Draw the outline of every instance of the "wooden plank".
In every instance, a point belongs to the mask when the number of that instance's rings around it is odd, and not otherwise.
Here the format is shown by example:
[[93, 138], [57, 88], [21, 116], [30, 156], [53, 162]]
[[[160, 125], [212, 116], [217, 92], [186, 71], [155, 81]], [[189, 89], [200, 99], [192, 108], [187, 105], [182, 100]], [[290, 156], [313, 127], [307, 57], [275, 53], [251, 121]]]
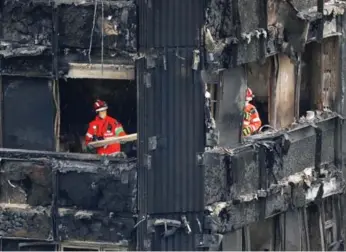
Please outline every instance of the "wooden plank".
[[137, 139], [137, 133], [133, 134], [127, 135], [126, 136], [116, 137], [111, 137], [103, 140], [91, 142], [87, 145], [89, 146], [96, 147], [101, 147], [110, 144], [117, 143], [123, 143], [127, 142], [136, 141]]
[[279, 70], [278, 74], [276, 90], [274, 91], [276, 94], [274, 102], [277, 110], [276, 116], [277, 116], [276, 120], [274, 123], [274, 127], [278, 129], [288, 127], [294, 120], [294, 112], [295, 104], [294, 106], [295, 98], [295, 69], [294, 65], [289, 58], [285, 55], [279, 55]]

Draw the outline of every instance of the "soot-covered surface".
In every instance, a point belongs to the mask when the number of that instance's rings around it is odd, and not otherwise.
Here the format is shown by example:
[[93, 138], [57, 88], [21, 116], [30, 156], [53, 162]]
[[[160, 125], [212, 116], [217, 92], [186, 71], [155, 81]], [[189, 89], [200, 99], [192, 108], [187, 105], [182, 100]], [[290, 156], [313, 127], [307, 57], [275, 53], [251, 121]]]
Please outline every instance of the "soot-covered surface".
[[58, 185], [58, 206], [63, 207], [74, 207], [78, 209], [99, 210], [118, 212], [130, 212], [134, 211], [136, 203], [137, 183], [137, 179], [136, 160], [128, 161], [124, 160], [119, 163], [114, 163], [110, 162], [109, 164], [80, 162], [81, 161], [58, 162], [54, 165], [58, 171], [58, 177], [57, 181]]
[[[104, 46], [107, 48], [117, 49], [132, 52], [136, 52], [136, 25], [137, 22], [136, 17], [136, 7], [133, 1], [115, 1], [104, 5], [104, 12], [105, 22], [103, 26], [104, 28]], [[59, 15], [59, 44], [63, 47], [68, 47], [89, 48], [91, 31], [92, 31], [94, 14], [94, 5], [83, 6], [67, 5], [61, 5], [58, 7]], [[102, 24], [101, 19], [102, 13], [101, 4], [98, 4], [95, 23], [93, 45], [95, 47], [100, 47], [101, 43], [101, 30]], [[109, 16], [112, 19], [108, 20]]]
[[16, 42], [23, 44], [40, 45], [46, 45], [50, 46], [52, 41], [52, 8], [46, 4], [40, 3], [33, 4], [31, 1], [21, 0], [15, 1], [9, 0], [5, 0], [3, 6], [3, 23], [2, 21], [3, 29], [3, 35], [4, 39], [9, 41]]
[[35, 76], [51, 76], [52, 72], [52, 59], [51, 55], [43, 55], [39, 56], [31, 57], [33, 56], [8, 58], [3, 60], [2, 65], [1, 73], [9, 75], [14, 74], [12, 75]]
[[227, 190], [227, 183], [228, 171], [226, 166], [229, 162], [224, 155], [220, 155], [216, 152], [211, 151], [209, 152], [205, 152], [204, 157], [205, 164], [207, 164], [205, 167], [205, 175], [208, 179], [208, 183], [205, 184], [205, 204], [208, 205], [215, 202], [221, 201], [225, 201], [228, 195]]
[[28, 204], [32, 206], [46, 206], [51, 204], [52, 198], [52, 171], [50, 165], [40, 162], [34, 162], [6, 161], [1, 165], [0, 188], [0, 202], [7, 203], [24, 204]]
[[[336, 128], [336, 118], [332, 117], [315, 122], [315, 127], [311, 127], [306, 123], [284, 134], [280, 133], [256, 138], [250, 145], [232, 149], [215, 148], [206, 152], [204, 160], [205, 164], [205, 202], [212, 207], [214, 212], [222, 223], [228, 223], [229, 227], [237, 226], [239, 222], [255, 221], [259, 213], [262, 219], [285, 211], [290, 207], [301, 207], [312, 201], [341, 192], [344, 184], [341, 174], [333, 165], [323, 165], [323, 179], [321, 179], [319, 169], [315, 170], [315, 165], [324, 164], [332, 164], [334, 160], [334, 136]], [[246, 215], [237, 214], [235, 210], [241, 207], [246, 209]], [[315, 152], [317, 148], [322, 150], [326, 153]], [[220, 231], [225, 227], [221, 224]], [[321, 137], [318, 136], [321, 131]]]
[[59, 174], [58, 177], [59, 190], [58, 197], [58, 205], [64, 207], [75, 207], [79, 209], [100, 210], [119, 212], [132, 212], [135, 206], [136, 188], [137, 179], [136, 176], [136, 169], [122, 172], [118, 177], [108, 173], [93, 173], [74, 171]]
[[123, 245], [127, 245], [131, 239], [132, 232], [135, 224], [134, 220], [131, 216], [123, 217], [118, 216], [112, 213], [98, 212], [82, 211], [67, 209], [59, 209], [58, 226], [58, 233], [62, 240], [98, 241], [120, 243]]
[[34, 208], [18, 206], [14, 205], [10, 205], [0, 204], [0, 235], [6, 237], [18, 237], [36, 239], [40, 239], [45, 240], [51, 238], [52, 232], [52, 221], [50, 215], [50, 209], [41, 207]]

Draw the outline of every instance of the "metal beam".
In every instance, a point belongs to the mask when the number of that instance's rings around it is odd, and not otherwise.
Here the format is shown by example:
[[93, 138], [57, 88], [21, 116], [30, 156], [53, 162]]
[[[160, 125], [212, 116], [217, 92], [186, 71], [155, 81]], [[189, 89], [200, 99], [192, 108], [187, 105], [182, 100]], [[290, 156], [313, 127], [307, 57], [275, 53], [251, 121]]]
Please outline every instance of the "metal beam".
[[104, 64], [102, 70], [102, 64], [97, 64], [75, 63], [69, 63], [69, 67], [68, 74], [64, 77], [68, 78], [79, 79], [107, 79], [130, 80], [135, 80], [135, 69], [134, 65], [128, 65]]

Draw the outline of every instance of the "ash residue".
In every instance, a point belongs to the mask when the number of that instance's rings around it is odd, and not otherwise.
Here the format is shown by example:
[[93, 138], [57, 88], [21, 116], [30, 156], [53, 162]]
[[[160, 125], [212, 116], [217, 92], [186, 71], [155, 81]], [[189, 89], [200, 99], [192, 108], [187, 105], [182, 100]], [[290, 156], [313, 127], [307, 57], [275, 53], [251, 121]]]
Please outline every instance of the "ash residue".
[[315, 0], [303, 0], [305, 1], [297, 0], [291, 0], [292, 3], [294, 7], [300, 11], [303, 10], [308, 9], [317, 5], [317, 1]]
[[[118, 212], [132, 212], [135, 207], [134, 202], [137, 184], [136, 171], [134, 170], [129, 172], [125, 172], [119, 177], [115, 177], [107, 173], [99, 174], [83, 172], [82, 173], [76, 172], [59, 173], [58, 176], [59, 189], [58, 198], [58, 205], [64, 207], [77, 207], [78, 209], [103, 210]], [[79, 187], [75, 187], [77, 183]]]
[[87, 218], [76, 218], [77, 211], [70, 210], [66, 211], [59, 210], [58, 224], [58, 232], [60, 237], [64, 240], [78, 240], [99, 241], [117, 243], [127, 246], [131, 237], [131, 233], [135, 224], [133, 218], [131, 217], [126, 218], [117, 216], [111, 213], [107, 214], [103, 212], [90, 212]]
[[243, 0], [239, 2], [239, 13], [241, 28], [241, 32], [243, 32], [247, 33], [260, 27], [260, 19], [261, 17], [259, 11], [258, 11], [260, 3], [260, 0]]
[[210, 31], [213, 38], [217, 40], [222, 39], [228, 37], [234, 36], [236, 27], [234, 27], [232, 19], [233, 17], [232, 7], [230, 1], [226, 0], [210, 0], [208, 5], [206, 9], [206, 26]]
[[1, 183], [0, 201], [8, 203], [17, 203], [28, 204], [32, 206], [45, 206], [50, 204], [52, 199], [52, 181], [51, 170], [49, 166], [32, 162], [12, 162], [8, 161], [3, 164], [1, 168], [3, 172], [0, 179]]
[[222, 201], [226, 200], [227, 196], [227, 170], [225, 156], [223, 155], [219, 155], [218, 153], [206, 152], [204, 156], [205, 168], [205, 181], [204, 185], [205, 195], [205, 204], [210, 204], [214, 202]]
[[[104, 32], [104, 48], [116, 49], [131, 52], [136, 52], [136, 5], [131, 1], [119, 1], [123, 4], [118, 4], [104, 5], [104, 23], [102, 23], [101, 17], [102, 13], [101, 4], [98, 5], [96, 14], [93, 38], [93, 47], [101, 47], [101, 29], [103, 26]], [[81, 6], [67, 5], [62, 5], [58, 7], [59, 9], [59, 43], [61, 47], [66, 47], [89, 48], [91, 32], [93, 28], [94, 10], [94, 5]]]
[[2, 9], [3, 17], [2, 21], [3, 29], [3, 36], [5, 40], [16, 42], [23, 44], [47, 45], [51, 45], [52, 27], [52, 10], [49, 6], [42, 4], [34, 4], [30, 1], [24, 0], [19, 0], [15, 1], [9, 0], [5, 0], [3, 6], [3, 11]]
[[34, 239], [40, 239], [44, 240], [49, 239], [49, 237], [52, 232], [51, 220], [49, 216], [49, 210], [41, 207], [34, 209], [24, 209], [12, 207], [0, 207], [0, 236], [9, 237], [22, 237]]

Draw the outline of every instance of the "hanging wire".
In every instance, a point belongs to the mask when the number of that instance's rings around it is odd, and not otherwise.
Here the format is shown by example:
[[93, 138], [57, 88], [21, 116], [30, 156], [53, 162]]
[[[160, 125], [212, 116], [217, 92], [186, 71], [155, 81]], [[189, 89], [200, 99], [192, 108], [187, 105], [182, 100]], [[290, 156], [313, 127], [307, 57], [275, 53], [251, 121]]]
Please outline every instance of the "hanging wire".
[[53, 80], [52, 86], [53, 98], [56, 110], [55, 120], [54, 125], [54, 130], [56, 141], [55, 147], [56, 151], [60, 151], [60, 122], [61, 118], [60, 103], [60, 98], [59, 94], [60, 94], [59, 88], [59, 84], [57, 80]]
[[104, 0], [101, 0], [102, 10], [102, 21], [101, 38], [101, 72], [103, 76], [103, 71], [104, 55]]
[[95, 1], [94, 5], [94, 9], [93, 24], [91, 32], [90, 41], [89, 49], [88, 54], [89, 62], [91, 65], [91, 51], [92, 47], [93, 37], [95, 26], [96, 21], [97, 5], [97, 1], [99, 0], [93, 0]]

